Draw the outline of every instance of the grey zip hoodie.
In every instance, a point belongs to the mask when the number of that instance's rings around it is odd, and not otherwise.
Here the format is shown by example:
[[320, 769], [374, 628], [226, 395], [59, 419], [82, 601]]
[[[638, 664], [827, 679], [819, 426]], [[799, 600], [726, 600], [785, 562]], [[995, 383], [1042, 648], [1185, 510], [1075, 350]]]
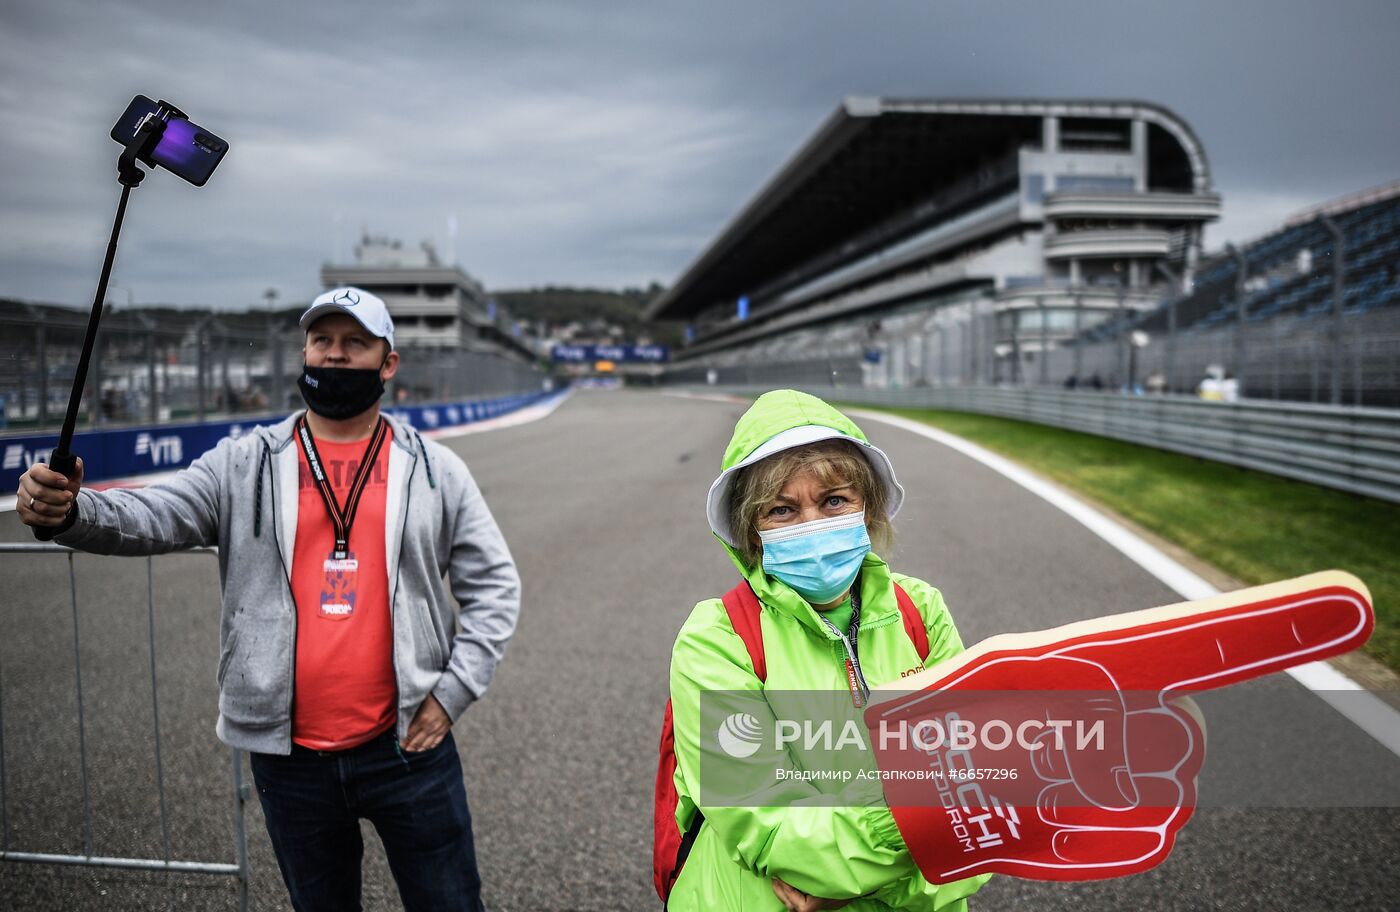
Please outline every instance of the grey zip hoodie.
[[[54, 540], [85, 552], [144, 556], [200, 546], [218, 546], [222, 597], [218, 736], [232, 747], [264, 753], [290, 754], [297, 626], [290, 579], [297, 525], [299, 450], [293, 436], [296, 414], [274, 426], [256, 426], [237, 439], [226, 438], [170, 480], [139, 489], [80, 490], [76, 521]], [[398, 700], [397, 738], [404, 740], [414, 713], [430, 692], [454, 720], [486, 690], [516, 625], [521, 587], [511, 554], [467, 467], [453, 452], [386, 414], [394, 436], [389, 455], [385, 538]], [[446, 572], [456, 604], [446, 596], [440, 582]]]

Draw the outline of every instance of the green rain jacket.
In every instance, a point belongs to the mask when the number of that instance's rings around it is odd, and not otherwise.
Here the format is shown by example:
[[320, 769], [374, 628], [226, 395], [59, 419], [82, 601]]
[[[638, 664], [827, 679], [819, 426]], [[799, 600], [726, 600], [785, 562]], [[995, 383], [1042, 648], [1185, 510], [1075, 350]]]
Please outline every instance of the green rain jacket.
[[[776, 877], [811, 895], [840, 899], [860, 897], [844, 907], [852, 912], [883, 910], [966, 910], [966, 899], [989, 878], [989, 874], [939, 886], [926, 882], [913, 862], [875, 782], [824, 783], [791, 779], [765, 791], [761, 807], [700, 807], [701, 693], [712, 691], [830, 691], [850, 705], [843, 639], [790, 587], [764, 573], [761, 565], [747, 570], [736, 551], [725, 544], [728, 553], [763, 605], [760, 619], [767, 670], [766, 685], [757, 679], [746, 646], [732, 628], [720, 598], [697, 603], [674, 644], [670, 674], [674, 721], [678, 826], [685, 832], [698, 806], [705, 820], [670, 896], [669, 910], [782, 910], [770, 882]], [[860, 570], [862, 605], [857, 641], [859, 664], [870, 687], [890, 681], [920, 666], [920, 658], [903, 625], [891, 582], [897, 581], [907, 591], [925, 621], [930, 647], [929, 666], [964, 650], [939, 591], [921, 580], [893, 573], [882, 559], [869, 553]], [[807, 423], [829, 426], [864, 441], [864, 434], [844, 416], [817, 398], [787, 390], [764, 394], [739, 421], [722, 463], [725, 469], [737, 464], [775, 434]], [[789, 746], [790, 765], [801, 767], [800, 744]]]

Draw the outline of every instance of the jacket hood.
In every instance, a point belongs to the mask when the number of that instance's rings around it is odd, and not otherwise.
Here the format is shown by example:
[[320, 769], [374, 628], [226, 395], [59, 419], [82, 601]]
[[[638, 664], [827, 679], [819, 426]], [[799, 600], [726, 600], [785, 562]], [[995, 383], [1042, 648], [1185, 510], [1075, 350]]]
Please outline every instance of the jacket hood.
[[[734, 478], [739, 470], [778, 452], [827, 439], [844, 439], [858, 445], [886, 490], [887, 515], [893, 518], [905, 496], [886, 454], [871, 444], [857, 425], [836, 409], [815, 396], [794, 390], [776, 390], [761, 395], [738, 421], [723, 458], [720, 475], [710, 487], [707, 509], [711, 529], [762, 602], [793, 614], [816, 631], [828, 633], [809, 604], [785, 584], [768, 576], [759, 564], [751, 569], [745, 566], [739, 552], [737, 533], [730, 529], [728, 513]], [[888, 568], [880, 558], [869, 553], [862, 566], [862, 592], [872, 585], [889, 587]]]
[[731, 549], [739, 546], [741, 530], [730, 529], [729, 511], [733, 482], [739, 470], [781, 451], [831, 439], [841, 439], [857, 444], [871, 466], [877, 479], [885, 487], [887, 514], [892, 519], [902, 503], [904, 493], [895, 476], [891, 462], [884, 452], [871, 444], [857, 425], [839, 411], [815, 396], [795, 390], [776, 390], [761, 395], [738, 421], [723, 458], [720, 474], [710, 488], [707, 503], [707, 516], [713, 533]]

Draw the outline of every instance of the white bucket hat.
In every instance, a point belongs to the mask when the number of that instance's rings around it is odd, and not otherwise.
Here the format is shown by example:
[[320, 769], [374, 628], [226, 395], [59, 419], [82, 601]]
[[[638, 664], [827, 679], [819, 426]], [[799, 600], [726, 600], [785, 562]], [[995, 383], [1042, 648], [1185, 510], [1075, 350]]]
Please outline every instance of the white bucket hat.
[[860, 447], [875, 475], [886, 491], [886, 516], [892, 519], [898, 511], [904, 498], [904, 490], [897, 480], [891, 463], [887, 455], [877, 447], [839, 430], [827, 426], [811, 424], [791, 428], [775, 435], [762, 444], [740, 462], [722, 472], [708, 490], [707, 515], [711, 530], [723, 541], [734, 548], [741, 548], [743, 544], [730, 526], [729, 511], [733, 482], [738, 471], [782, 451], [832, 439], [846, 440]]

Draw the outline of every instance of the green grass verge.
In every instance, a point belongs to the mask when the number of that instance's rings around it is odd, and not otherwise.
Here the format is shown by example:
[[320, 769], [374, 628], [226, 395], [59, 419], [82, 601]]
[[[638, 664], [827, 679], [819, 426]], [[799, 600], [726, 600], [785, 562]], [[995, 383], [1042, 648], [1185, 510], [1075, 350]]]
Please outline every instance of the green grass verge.
[[1400, 672], [1400, 506], [1214, 462], [1078, 432], [977, 414], [923, 409], [888, 408], [884, 410], [933, 425], [1013, 459], [1146, 528], [1245, 583], [1260, 584], [1324, 569], [1345, 569], [1362, 579], [1372, 592], [1378, 624], [1364, 651]]

